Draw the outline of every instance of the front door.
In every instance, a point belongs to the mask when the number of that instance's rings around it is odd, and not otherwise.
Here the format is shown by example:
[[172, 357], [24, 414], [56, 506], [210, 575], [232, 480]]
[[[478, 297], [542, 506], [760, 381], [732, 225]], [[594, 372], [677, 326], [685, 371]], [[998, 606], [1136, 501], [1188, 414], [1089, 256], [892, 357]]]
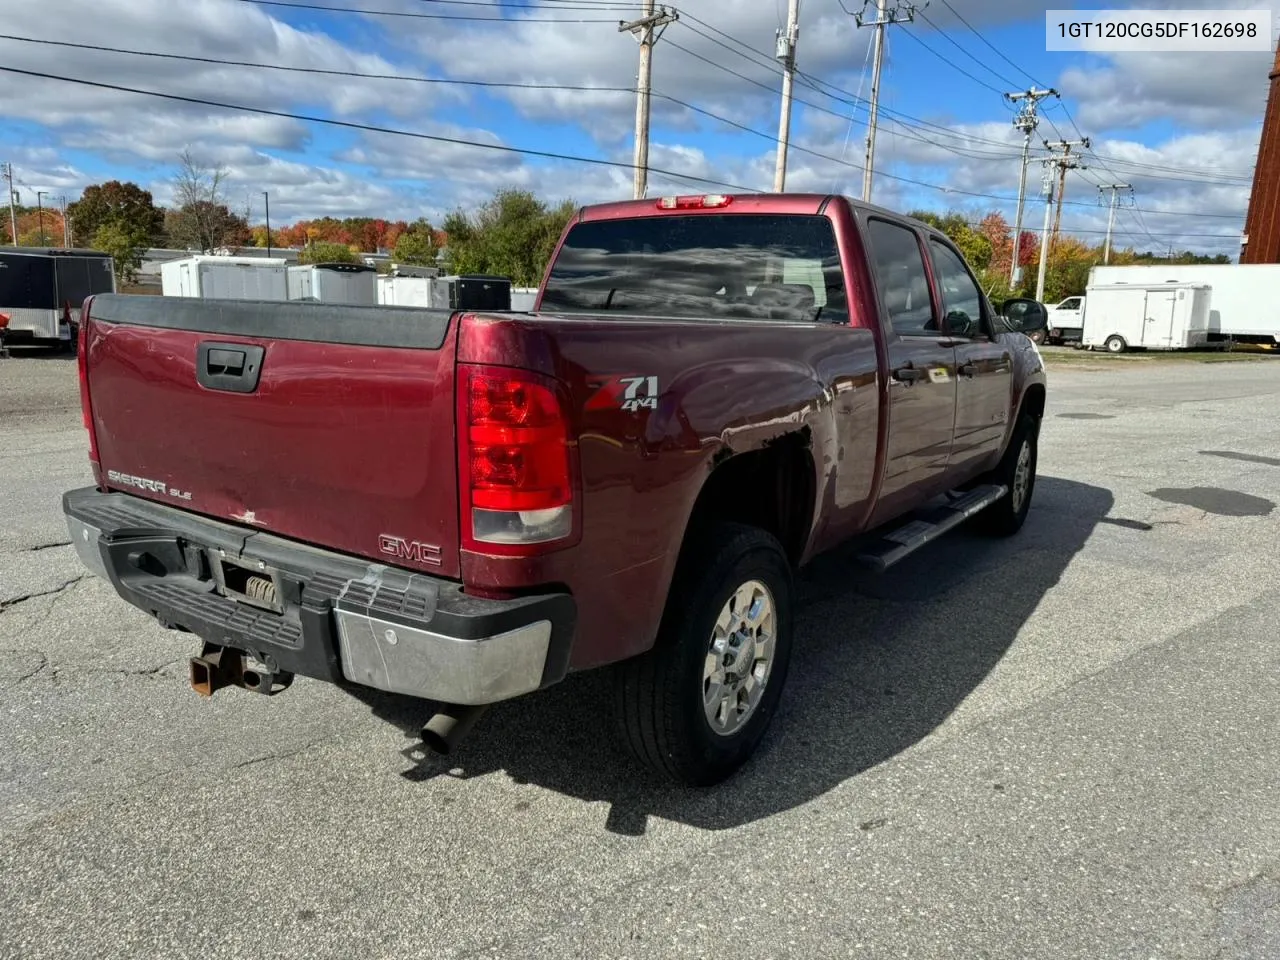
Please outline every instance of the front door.
[[907, 511], [943, 489], [951, 445], [956, 403], [955, 348], [940, 327], [918, 234], [904, 225], [873, 217], [867, 221], [867, 239], [888, 348], [889, 372], [888, 390], [889, 428], [883, 481], [872, 524], [876, 524]]
[[930, 248], [942, 307], [944, 332], [951, 334], [956, 354], [956, 404], [955, 429], [948, 469], [953, 482], [960, 483], [994, 464], [1006, 434], [1012, 406], [1012, 350], [997, 338], [980, 289], [958, 252], [937, 238], [930, 238]]

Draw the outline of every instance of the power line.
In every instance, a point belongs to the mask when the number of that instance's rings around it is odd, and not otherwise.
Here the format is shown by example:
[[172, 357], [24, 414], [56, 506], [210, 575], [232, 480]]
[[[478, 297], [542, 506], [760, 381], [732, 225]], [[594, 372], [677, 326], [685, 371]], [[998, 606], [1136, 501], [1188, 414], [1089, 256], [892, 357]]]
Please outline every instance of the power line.
[[[1046, 86], [1012, 60], [1001, 50], [993, 44], [966, 19], [962, 16], [948, 0], [941, 0], [944, 6], [981, 41], [998, 55], [1002, 59], [1032, 81], [1034, 85]], [[1018, 83], [1013, 86], [1020, 86]]]
[[1016, 87], [1020, 84], [1015, 81], [1009, 79], [994, 69], [985, 61], [980, 59], [959, 43], [947, 33], [941, 30], [922, 10], [919, 16], [938, 31], [939, 35], [945, 39], [953, 46], [1002, 82], [1011, 87]]
[[581, 92], [605, 92], [635, 94], [635, 87], [606, 87], [527, 82], [486, 81], [454, 78], [424, 77], [400, 74], [385, 74], [243, 61], [184, 54], [178, 54], [120, 48], [100, 45], [0, 34], [0, 39], [44, 45], [151, 58], [278, 71], [359, 79], [383, 80], [489, 88], [536, 89]]
[[[485, 142], [392, 128], [252, 106], [226, 103], [207, 99], [140, 89], [126, 86], [4, 66], [0, 66], [0, 72], [27, 76], [204, 106], [382, 134], [471, 147], [499, 152], [632, 170], [635, 166], [630, 163]], [[677, 179], [723, 187], [750, 193], [759, 192], [742, 185], [651, 167], [652, 172]]]
[[[781, 75], [781, 71], [767, 53], [752, 46], [744, 41], [693, 16], [682, 12], [682, 18], [694, 21], [746, 50], [757, 55], [758, 60], [692, 27], [688, 28], [694, 33], [756, 66], [762, 66], [776, 75]], [[1224, 175], [1214, 171], [1201, 168], [1186, 168], [1144, 163], [1139, 161], [1125, 161], [1091, 152], [1091, 156], [1101, 160], [1109, 160], [1139, 169], [1148, 169], [1186, 173], [1200, 173], [1209, 174], [1207, 178], [1158, 176], [1154, 174], [1144, 174], [1148, 179], [1167, 180], [1174, 182], [1197, 182], [1229, 184], [1224, 181], [1224, 177], [1235, 179], [1235, 175]], [[851, 107], [866, 109], [866, 100], [849, 90], [802, 71], [797, 71], [797, 77], [811, 89], [825, 97]], [[917, 130], [931, 128], [949, 136], [975, 143], [1010, 148], [1008, 143], [957, 132], [952, 129], [903, 112], [881, 107], [882, 111], [900, 118], [900, 125]], [[712, 66], [773, 93], [774, 88], [738, 72], [723, 64], [693, 52], [671, 41], [670, 45]], [[999, 94], [999, 90], [960, 67], [930, 46], [914, 33], [906, 31], [910, 37], [934, 55], [982, 86]], [[797, 97], [797, 102], [842, 119], [847, 119], [846, 115]], [[1067, 139], [1049, 116], [1044, 117], [1060, 139]], [[991, 155], [966, 154], [958, 150], [952, 150], [960, 155], [966, 155], [981, 159], [992, 159]], [[1080, 132], [1064, 105], [1060, 104], [1075, 129]], [[945, 149], [953, 149], [932, 141], [922, 140]], [[1009, 154], [1002, 158], [1016, 158], [1015, 154]], [[1241, 175], [1238, 179], [1247, 180], [1251, 178]], [[1000, 78], [1000, 74], [992, 70], [993, 75]], [[960, 47], [962, 51], [974, 58]]]
[[[404, 18], [453, 21], [522, 23], [614, 23], [615, 19], [603, 18], [520, 17], [515, 18], [456, 14], [422, 13], [403, 11], [372, 10], [353, 7], [342, 7], [287, 0], [240, 0], [240, 2], [261, 6], [319, 11], [334, 13], [347, 13], [378, 17]], [[495, 5], [493, 9], [506, 9]], [[531, 6], [523, 9], [538, 9]]]
[[[442, 142], [539, 157], [631, 169], [634, 164], [466, 140], [345, 121], [164, 93], [8, 67], [0, 67], [0, 71], [213, 107]], [[0, 39], [77, 49], [250, 68], [357, 78], [501, 88], [555, 89], [596, 92], [603, 91], [634, 94], [634, 88], [613, 87], [609, 88], [418, 77], [393, 74], [373, 74], [317, 68], [299, 67], [125, 49], [98, 45], [39, 39], [0, 34]], [[655, 92], [653, 96], [716, 121], [777, 143], [776, 136], [753, 128], [678, 98]], [[943, 186], [882, 171], [886, 178], [940, 192], [1008, 203], [1015, 203], [1015, 198]], [[651, 167], [654, 173], [690, 181], [752, 192], [753, 188]], [[852, 170], [863, 171], [863, 166], [793, 143], [794, 149]], [[1227, 214], [1208, 214], [1189, 211], [1149, 211], [1159, 215], [1238, 219]], [[952, 148], [897, 131], [896, 136], [923, 141], [947, 150]], [[729, 71], [749, 82], [770, 88], [713, 61], [706, 61]], [[707, 59], [668, 40], [681, 51], [701, 60]], [[1067, 201], [1069, 206], [1090, 206], [1080, 201]], [[848, 118], [834, 111], [826, 110], [843, 120]]]
[[908, 30], [907, 35], [915, 42], [937, 58], [981, 86], [997, 94], [1002, 93], [999, 89], [966, 70], [929, 45], [925, 43], [923, 39]]

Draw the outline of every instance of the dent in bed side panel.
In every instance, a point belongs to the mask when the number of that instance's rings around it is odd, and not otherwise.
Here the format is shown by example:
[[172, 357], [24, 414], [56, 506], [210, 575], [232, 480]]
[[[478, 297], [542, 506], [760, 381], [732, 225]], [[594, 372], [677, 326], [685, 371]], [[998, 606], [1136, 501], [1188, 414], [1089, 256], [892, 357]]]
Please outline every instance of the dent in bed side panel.
[[[845, 440], [842, 450], [835, 411], [843, 411], [843, 431], [874, 430], [878, 413], [874, 396], [875, 350], [869, 333], [842, 326], [544, 317], [519, 325], [546, 335], [556, 374], [572, 395], [582, 481], [582, 539], [575, 547], [519, 561], [463, 552], [462, 572], [468, 587], [500, 592], [542, 584], [566, 584], [578, 603], [579, 624], [571, 664], [577, 670], [644, 651], [653, 643], [688, 518], [716, 457], [756, 450], [773, 438], [806, 430], [818, 472], [818, 502], [858, 511], [870, 488], [869, 468], [856, 462], [863, 449]], [[630, 410], [587, 402], [616, 377], [657, 377], [660, 391], [656, 407]], [[501, 324], [475, 318], [463, 328], [461, 358], [492, 363], [480, 340], [511, 344], [513, 357], [521, 353]], [[846, 478], [836, 468], [842, 453], [856, 463]]]

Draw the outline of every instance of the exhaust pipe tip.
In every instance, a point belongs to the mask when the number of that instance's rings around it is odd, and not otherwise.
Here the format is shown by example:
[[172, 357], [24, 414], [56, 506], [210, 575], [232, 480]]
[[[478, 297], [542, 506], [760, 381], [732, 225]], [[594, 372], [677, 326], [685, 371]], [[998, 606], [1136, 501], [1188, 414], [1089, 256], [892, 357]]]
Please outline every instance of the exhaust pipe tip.
[[421, 736], [424, 743], [432, 752], [442, 756], [448, 756], [452, 754], [463, 738], [467, 735], [487, 709], [487, 705], [444, 705], [428, 722], [421, 731]]

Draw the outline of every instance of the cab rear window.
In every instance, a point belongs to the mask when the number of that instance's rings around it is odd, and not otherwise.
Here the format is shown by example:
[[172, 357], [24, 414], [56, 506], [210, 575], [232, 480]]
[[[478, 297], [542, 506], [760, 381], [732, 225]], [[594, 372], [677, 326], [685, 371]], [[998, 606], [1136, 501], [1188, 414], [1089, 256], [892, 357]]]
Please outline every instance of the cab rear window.
[[758, 214], [698, 214], [587, 222], [574, 225], [552, 267], [541, 302], [542, 311], [607, 315], [775, 321], [801, 323], [848, 323], [848, 307], [835, 238], [830, 221], [821, 216]]

